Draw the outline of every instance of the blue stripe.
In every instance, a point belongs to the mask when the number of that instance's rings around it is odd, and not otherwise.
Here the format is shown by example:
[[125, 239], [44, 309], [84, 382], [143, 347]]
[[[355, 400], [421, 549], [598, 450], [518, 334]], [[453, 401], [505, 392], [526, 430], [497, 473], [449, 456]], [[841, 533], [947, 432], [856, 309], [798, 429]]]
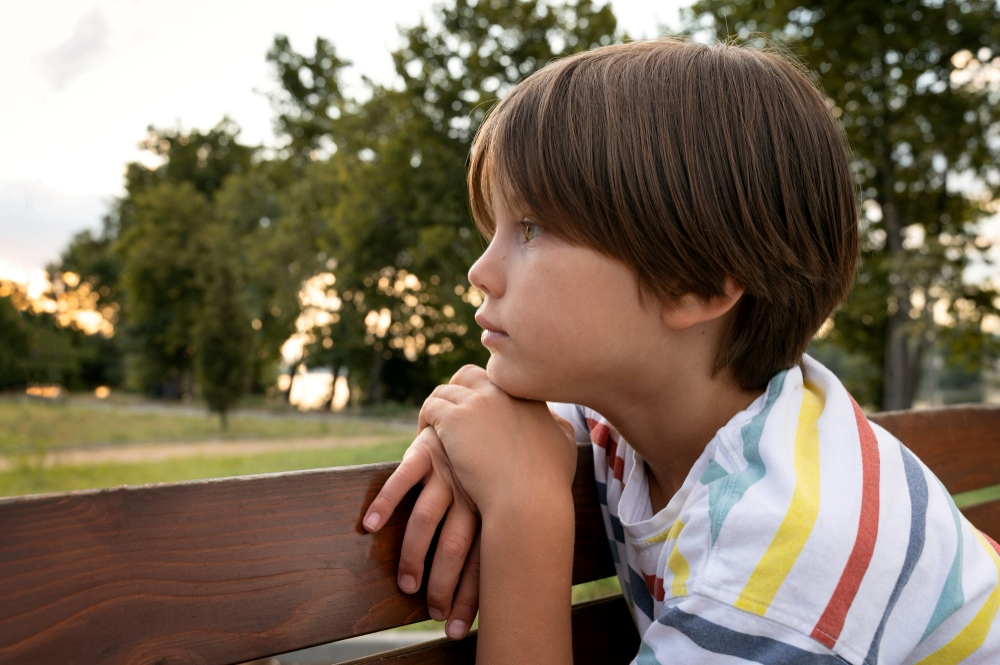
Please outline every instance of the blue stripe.
[[652, 621], [654, 616], [654, 600], [647, 587], [645, 581], [642, 576], [635, 571], [631, 566], [627, 566], [633, 595], [633, 605], [639, 609]]
[[868, 653], [864, 661], [864, 665], [873, 665], [877, 664], [880, 644], [887, 621], [912, 573], [924, 547], [928, 498], [928, 487], [920, 464], [910, 452], [900, 444], [900, 449], [907, 482], [911, 505], [910, 536], [901, 570], [869, 649]]
[[709, 464], [698, 481], [704, 485], [708, 485], [716, 480], [724, 477], [729, 474], [724, 467], [714, 460], [710, 460]]
[[954, 502], [940, 481], [935, 478], [951, 510], [955, 527], [957, 540], [956, 554], [940, 596], [928, 625], [921, 639], [923, 641], [946, 619], [963, 606], [965, 601], [962, 583], [963, 537], [959, 512]]
[[738, 632], [695, 615], [687, 613], [674, 606], [665, 610], [659, 618], [658, 622], [679, 631], [704, 650], [766, 665], [844, 665], [847, 661], [833, 655], [817, 654], [771, 638]]
[[609, 540], [609, 544], [611, 549], [612, 555], [613, 560], [617, 567], [620, 562], [619, 560], [618, 545], [617, 541]]
[[634, 662], [638, 665], [661, 665], [651, 647], [645, 642], [645, 641], [641, 642], [639, 651]]
[[607, 487], [606, 483], [595, 482], [597, 491], [598, 499], [600, 504], [607, 506]]
[[624, 544], [625, 540], [624, 530], [619, 518], [609, 513], [610, 521], [614, 538], [619, 542]]
[[766, 469], [759, 452], [759, 446], [765, 424], [771, 410], [781, 393], [783, 384], [789, 370], [785, 370], [775, 375], [769, 383], [764, 407], [740, 430], [743, 441], [743, 455], [748, 465], [746, 469], [718, 478], [708, 484], [709, 490], [709, 506], [711, 521], [711, 539], [714, 546], [723, 524], [731, 509], [743, 496], [748, 489], [765, 475]]

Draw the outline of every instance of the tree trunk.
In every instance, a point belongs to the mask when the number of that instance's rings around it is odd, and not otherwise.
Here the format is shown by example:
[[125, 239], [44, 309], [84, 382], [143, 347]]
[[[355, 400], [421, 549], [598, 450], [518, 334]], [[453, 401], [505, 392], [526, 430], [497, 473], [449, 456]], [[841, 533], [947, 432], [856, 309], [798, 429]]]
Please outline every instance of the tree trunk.
[[384, 401], [384, 387], [382, 379], [382, 372], [385, 362], [381, 350], [376, 350], [374, 356], [369, 375], [368, 390], [368, 402], [371, 404], [381, 405]]
[[228, 424], [227, 411], [223, 410], [219, 412], [221, 430], [225, 432], [228, 428]]
[[900, 307], [895, 314], [889, 317], [887, 328], [885, 354], [883, 370], [883, 400], [882, 409], [887, 410], [896, 410], [909, 408], [912, 402], [911, 389], [912, 378], [910, 374], [912, 363], [906, 328], [908, 321], [908, 314]]
[[885, 250], [890, 267], [891, 290], [890, 297], [895, 303], [895, 311], [890, 313], [887, 322], [883, 371], [883, 410], [907, 409], [912, 405], [914, 388], [920, 367], [914, 362], [917, 349], [910, 349], [910, 287], [900, 270], [905, 260], [905, 253], [902, 243], [902, 222], [896, 202], [895, 184], [896, 180], [891, 145], [884, 133], [878, 140], [880, 162], [878, 168], [880, 198], [886, 241]]

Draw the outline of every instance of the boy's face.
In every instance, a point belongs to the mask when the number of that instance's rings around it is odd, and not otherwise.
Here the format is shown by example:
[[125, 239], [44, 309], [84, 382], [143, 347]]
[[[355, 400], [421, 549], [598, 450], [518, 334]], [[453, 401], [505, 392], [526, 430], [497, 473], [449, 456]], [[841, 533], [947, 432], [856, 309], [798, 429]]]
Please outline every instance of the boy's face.
[[616, 388], [628, 391], [638, 377], [648, 371], [649, 357], [662, 356], [664, 326], [657, 306], [642, 306], [635, 276], [624, 264], [588, 248], [571, 244], [545, 231], [544, 220], [525, 219], [494, 200], [496, 230], [488, 248], [469, 271], [469, 281], [486, 295], [475, 319], [484, 329], [482, 341], [492, 354], [486, 369], [491, 381], [509, 394], [526, 399], [571, 402], [595, 406], [596, 397]]

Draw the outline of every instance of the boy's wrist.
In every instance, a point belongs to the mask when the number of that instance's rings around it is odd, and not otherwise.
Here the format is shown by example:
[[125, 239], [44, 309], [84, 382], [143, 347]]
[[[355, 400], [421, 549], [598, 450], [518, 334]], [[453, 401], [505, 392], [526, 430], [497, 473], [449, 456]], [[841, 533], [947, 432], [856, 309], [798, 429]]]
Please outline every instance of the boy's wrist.
[[544, 486], [536, 484], [525, 488], [519, 488], [513, 485], [508, 487], [508, 491], [503, 492], [482, 503], [479, 507], [480, 514], [484, 524], [488, 522], [495, 523], [499, 526], [505, 524], [544, 524], [573, 522], [575, 518], [575, 508], [571, 485], [561, 486], [549, 484]]

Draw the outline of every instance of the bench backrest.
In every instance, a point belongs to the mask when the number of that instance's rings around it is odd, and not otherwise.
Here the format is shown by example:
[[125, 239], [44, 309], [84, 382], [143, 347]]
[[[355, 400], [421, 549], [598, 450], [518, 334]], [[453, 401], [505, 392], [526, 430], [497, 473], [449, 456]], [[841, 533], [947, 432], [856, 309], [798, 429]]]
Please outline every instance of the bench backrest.
[[[423, 597], [403, 595], [396, 586], [396, 564], [404, 527], [414, 493], [379, 534], [369, 535], [359, 526], [364, 510], [395, 465], [387, 464], [4, 499], [0, 508], [0, 663], [203, 663], [207, 665], [238, 663], [428, 619]], [[1000, 408], [963, 407], [936, 411], [881, 414], [872, 419], [898, 435], [937, 473], [952, 493], [1000, 483]], [[574, 649], [576, 662], [627, 663], [637, 650], [637, 635], [621, 597], [583, 604], [574, 609]], [[582, 446], [574, 488], [577, 513], [574, 584], [615, 575], [594, 490], [591, 452]], [[456, 643], [444, 641], [364, 661], [388, 663], [473, 663], [475, 635]], [[994, 537], [1000, 536], [1000, 500], [965, 510], [972, 522]]]

